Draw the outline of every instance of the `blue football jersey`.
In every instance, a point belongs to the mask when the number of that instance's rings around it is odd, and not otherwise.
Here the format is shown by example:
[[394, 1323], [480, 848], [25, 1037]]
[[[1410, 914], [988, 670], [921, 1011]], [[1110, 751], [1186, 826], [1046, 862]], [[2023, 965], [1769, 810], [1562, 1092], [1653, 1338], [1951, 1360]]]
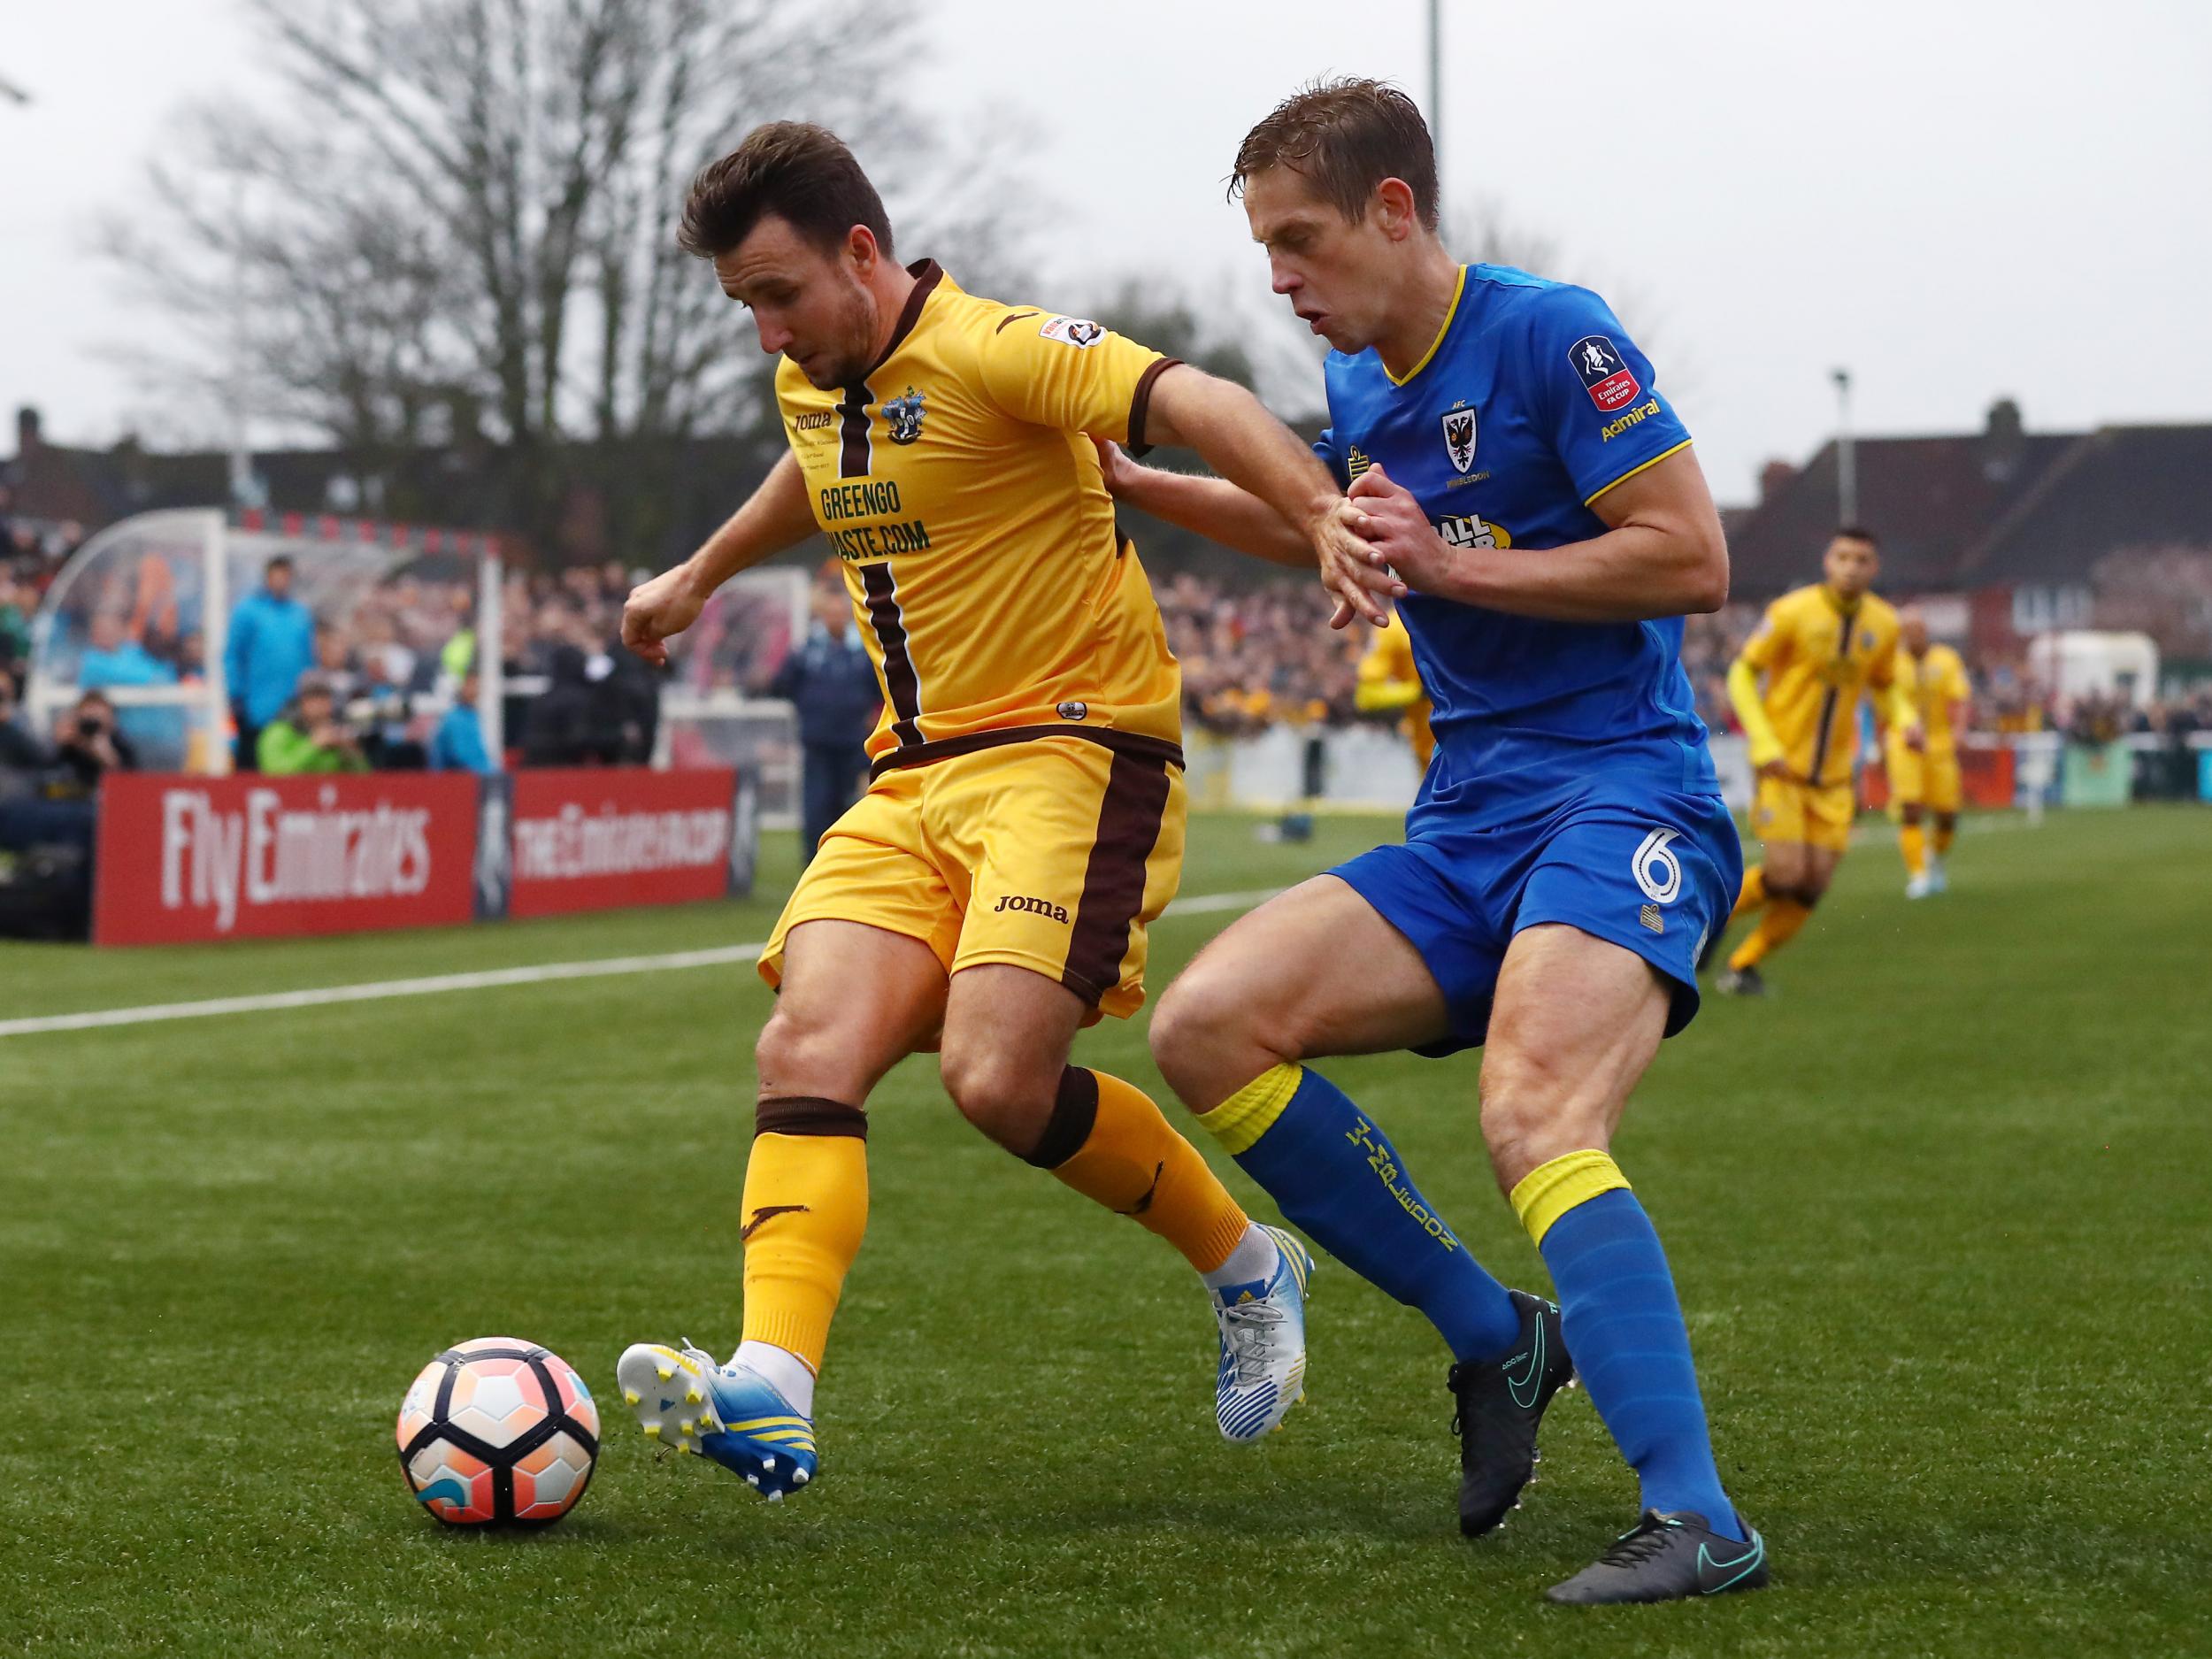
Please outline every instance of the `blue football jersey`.
[[[1501, 265], [1465, 266], [1452, 310], [1432, 351], [1400, 382], [1373, 351], [1329, 355], [1324, 369], [1331, 424], [1315, 447], [1345, 486], [1374, 462], [1416, 496], [1442, 536], [1459, 548], [1553, 548], [1596, 537], [1608, 528], [1590, 504], [1607, 489], [1688, 444], [1690, 435], [1655, 385], [1652, 367], [1597, 295]], [[1640, 777], [1666, 790], [1718, 795], [1717, 776], [1680, 657], [1681, 618], [1620, 624], [1578, 624], [1523, 618], [1413, 593], [1399, 603], [1432, 707], [1437, 750], [1408, 824], [1414, 834], [1428, 821], [1494, 825], [1541, 816], [1599, 774]]]

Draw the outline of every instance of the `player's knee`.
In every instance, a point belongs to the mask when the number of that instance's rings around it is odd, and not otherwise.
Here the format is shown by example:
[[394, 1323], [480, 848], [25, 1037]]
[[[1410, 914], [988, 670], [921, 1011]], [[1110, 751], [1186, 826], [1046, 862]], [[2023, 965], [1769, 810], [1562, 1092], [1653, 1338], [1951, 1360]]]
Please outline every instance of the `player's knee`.
[[1291, 1057], [1258, 1029], [1255, 1001], [1232, 973], [1210, 970], [1202, 960], [1168, 987], [1152, 1015], [1148, 1039], [1156, 1064], [1176, 1094], [1195, 1110], [1205, 1111], [1240, 1087], [1268, 1064]]
[[1905, 804], [1901, 809], [1901, 818], [1903, 826], [1915, 827], [1918, 826], [1923, 821], [1923, 810], [1918, 804]]
[[1500, 1183], [1509, 1188], [1523, 1173], [1556, 1154], [1552, 1146], [1570, 1129], [1563, 1121], [1568, 1079], [1538, 1056], [1494, 1048], [1485, 1058], [1479, 1086], [1480, 1128]]
[[964, 1118], [990, 1140], [1017, 1153], [1027, 1153], [1041, 1134], [1055, 1098], [1057, 1071], [1049, 1079], [1038, 1076], [1035, 1069], [1004, 1051], [964, 1045], [947, 1048], [941, 1058], [941, 1076], [947, 1092]]

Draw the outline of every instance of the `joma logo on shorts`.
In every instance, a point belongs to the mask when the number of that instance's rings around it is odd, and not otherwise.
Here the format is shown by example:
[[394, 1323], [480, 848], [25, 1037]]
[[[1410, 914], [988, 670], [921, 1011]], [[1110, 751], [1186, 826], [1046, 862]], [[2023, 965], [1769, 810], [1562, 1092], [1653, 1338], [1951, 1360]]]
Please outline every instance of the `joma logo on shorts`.
[[1062, 924], [1069, 923], [1069, 914], [1064, 908], [1038, 898], [1012, 895], [1001, 895], [994, 908], [994, 914], [1010, 910], [1032, 913]]

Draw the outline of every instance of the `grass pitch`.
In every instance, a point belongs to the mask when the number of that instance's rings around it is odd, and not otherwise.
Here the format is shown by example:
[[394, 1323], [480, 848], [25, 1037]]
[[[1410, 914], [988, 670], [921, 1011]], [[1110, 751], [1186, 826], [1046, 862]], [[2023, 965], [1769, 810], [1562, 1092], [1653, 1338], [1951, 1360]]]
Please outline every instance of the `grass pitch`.
[[[895, 1071], [874, 1102], [872, 1233], [849, 1281], [820, 1399], [823, 1480], [773, 1509], [700, 1460], [658, 1460], [610, 1395], [622, 1345], [684, 1333], [726, 1352], [738, 1334], [737, 1191], [749, 1126], [749, 1043], [770, 999], [741, 968], [534, 987], [0, 1041], [0, 1652], [129, 1654], [1340, 1655], [2202, 1654], [2211, 1650], [2212, 1127], [2211, 812], [2148, 809], [1969, 826], [1947, 899], [1909, 907], [1892, 846], [1863, 843], [1759, 1004], [1715, 1002], [1654, 1068], [1617, 1148], [1671, 1248], [1732, 1494], [1771, 1541], [1778, 1586], [1753, 1598], [1590, 1614], [1537, 1600], [1633, 1519], [1635, 1492], [1583, 1394], [1563, 1395], [1547, 1428], [1545, 1479], [1504, 1533], [1471, 1546], [1455, 1536], [1445, 1353], [1425, 1325], [1324, 1258], [1315, 1286], [1310, 1399], [1265, 1446], [1228, 1448], [1211, 1425], [1212, 1329], [1201, 1294], [1171, 1251], [984, 1143], [953, 1114], [926, 1058]], [[579, 1512], [541, 1535], [488, 1536], [438, 1528], [409, 1501], [393, 1457], [392, 1421], [407, 1380], [443, 1344], [485, 1333], [539, 1340], [579, 1365], [611, 1410], [607, 1451]], [[448, 933], [125, 954], [0, 945], [0, 1018], [761, 939], [774, 905], [761, 902]], [[1509, 1283], [1542, 1286], [1541, 1266], [1482, 1171], [1470, 1057], [1339, 1062], [1330, 1071], [1388, 1125], [1429, 1195]], [[1242, 820], [1194, 825], [1187, 894], [1286, 882], [1395, 828], [1325, 819], [1316, 846], [1257, 847]], [[1158, 1088], [1137, 1024], [1087, 1033], [1078, 1055]], [[1227, 918], [1195, 914], [1156, 929], [1156, 986]]]

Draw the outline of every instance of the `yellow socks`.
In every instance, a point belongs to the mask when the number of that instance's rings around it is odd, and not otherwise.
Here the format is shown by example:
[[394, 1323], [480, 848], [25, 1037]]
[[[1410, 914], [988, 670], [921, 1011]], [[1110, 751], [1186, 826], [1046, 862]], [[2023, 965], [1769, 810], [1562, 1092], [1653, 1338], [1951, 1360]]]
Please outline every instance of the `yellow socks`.
[[1751, 866], [1746, 872], [1742, 887], [1730, 918], [1731, 923], [1764, 905], [1768, 898], [1763, 864]]
[[1811, 909], [1796, 899], [1776, 895], [1769, 897], [1758, 926], [1729, 959], [1729, 967], [1739, 972], [1756, 965], [1764, 956], [1793, 938], [1806, 923]]
[[761, 1100], [743, 1188], [743, 1340], [765, 1342], [794, 1354], [818, 1373], [829, 1328], [848, 1270], [860, 1248], [868, 1214], [864, 1112], [834, 1101], [808, 1097], [780, 1097]]
[[1193, 1146], [1171, 1127], [1156, 1104], [1136, 1087], [1110, 1075], [1071, 1066], [1064, 1071], [1051, 1118], [1039, 1145], [1026, 1158], [1081, 1194], [1168, 1240], [1202, 1274], [1218, 1269], [1244, 1236], [1249, 1219]]
[[1924, 874], [1926, 870], [1927, 838], [1923, 825], [1908, 822], [1901, 826], [1900, 834], [1901, 848], [1904, 864], [1909, 874], [1916, 877]]

